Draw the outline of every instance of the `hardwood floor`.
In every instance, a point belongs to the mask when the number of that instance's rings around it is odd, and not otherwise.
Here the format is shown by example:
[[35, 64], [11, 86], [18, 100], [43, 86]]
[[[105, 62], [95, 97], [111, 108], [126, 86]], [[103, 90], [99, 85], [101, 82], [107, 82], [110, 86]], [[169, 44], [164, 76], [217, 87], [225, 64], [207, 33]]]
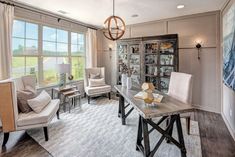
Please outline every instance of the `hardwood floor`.
[[[199, 122], [199, 125], [201, 140], [202, 151], [203, 157], [235, 157], [235, 143], [230, 134], [221, 116], [221, 115], [213, 113], [202, 111], [197, 111], [192, 118], [193, 118]], [[24, 132], [14, 132], [16, 133], [11, 133], [10, 138], [7, 144], [6, 148], [0, 148], [1, 151], [0, 156], [3, 157], [51, 157], [51, 155], [43, 148], [28, 135]]]
[[230, 134], [220, 114], [218, 114], [202, 111], [197, 111], [195, 115], [195, 121], [196, 119], [199, 123], [199, 127], [201, 140], [202, 151], [203, 157], [235, 157], [235, 142]]

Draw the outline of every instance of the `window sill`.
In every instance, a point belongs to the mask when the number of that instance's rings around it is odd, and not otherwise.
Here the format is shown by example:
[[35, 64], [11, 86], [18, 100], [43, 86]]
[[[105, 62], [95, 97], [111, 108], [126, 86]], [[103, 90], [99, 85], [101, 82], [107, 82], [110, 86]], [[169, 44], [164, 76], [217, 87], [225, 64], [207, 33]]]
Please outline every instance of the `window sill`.
[[[47, 90], [58, 87], [60, 85], [56, 84], [51, 84], [53, 85], [43, 86], [39, 86], [38, 85], [37, 90]], [[77, 80], [75, 81], [71, 81], [66, 83], [66, 85], [74, 84], [78, 83], [82, 83], [85, 81], [83, 80]]]

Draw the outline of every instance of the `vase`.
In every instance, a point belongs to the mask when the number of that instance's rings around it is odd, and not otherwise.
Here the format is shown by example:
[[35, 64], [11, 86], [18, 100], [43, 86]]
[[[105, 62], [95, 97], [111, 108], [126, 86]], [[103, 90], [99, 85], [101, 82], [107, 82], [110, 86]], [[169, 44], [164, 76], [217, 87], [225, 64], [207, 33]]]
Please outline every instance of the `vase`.
[[127, 74], [122, 74], [121, 80], [122, 86], [125, 86], [123, 87], [127, 86]]
[[126, 82], [127, 86], [127, 89], [131, 89], [132, 87], [132, 81], [131, 77], [127, 77], [127, 84]]

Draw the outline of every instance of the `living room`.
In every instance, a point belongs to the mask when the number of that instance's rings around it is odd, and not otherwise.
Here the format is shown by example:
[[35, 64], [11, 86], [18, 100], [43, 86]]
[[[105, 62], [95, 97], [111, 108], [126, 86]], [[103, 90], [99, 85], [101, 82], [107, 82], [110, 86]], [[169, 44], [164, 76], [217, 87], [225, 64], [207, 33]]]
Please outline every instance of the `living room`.
[[34, 0], [0, 0], [0, 121], [0, 130], [1, 156], [16, 156], [91, 157], [95, 156], [100, 157], [106, 156], [119, 157], [140, 156], [151, 157], [155, 156], [164, 157], [186, 156], [191, 157], [235, 157], [235, 77], [234, 62], [235, 0], [207, 0], [201, 1], [173, 0], [151, 0], [147, 1], [119, 0], [56, 1]]

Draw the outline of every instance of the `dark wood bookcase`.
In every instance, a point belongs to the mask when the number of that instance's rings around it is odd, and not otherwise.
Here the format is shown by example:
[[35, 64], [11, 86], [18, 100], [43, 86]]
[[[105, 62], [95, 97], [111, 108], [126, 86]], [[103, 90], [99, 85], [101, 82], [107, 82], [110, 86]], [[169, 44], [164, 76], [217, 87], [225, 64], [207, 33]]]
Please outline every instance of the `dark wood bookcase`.
[[130, 68], [134, 67], [134, 72], [132, 75], [133, 86], [140, 86], [144, 82], [152, 82], [155, 86], [156, 89], [163, 92], [167, 92], [168, 90], [170, 75], [172, 71], [178, 71], [179, 65], [178, 42], [178, 34], [170, 34], [169, 35], [165, 35], [149, 37], [136, 38], [119, 40], [117, 44], [117, 54], [118, 58], [117, 62], [118, 70], [117, 76], [118, 76], [117, 80], [117, 84], [121, 84], [121, 70], [120, 63], [123, 62]]

